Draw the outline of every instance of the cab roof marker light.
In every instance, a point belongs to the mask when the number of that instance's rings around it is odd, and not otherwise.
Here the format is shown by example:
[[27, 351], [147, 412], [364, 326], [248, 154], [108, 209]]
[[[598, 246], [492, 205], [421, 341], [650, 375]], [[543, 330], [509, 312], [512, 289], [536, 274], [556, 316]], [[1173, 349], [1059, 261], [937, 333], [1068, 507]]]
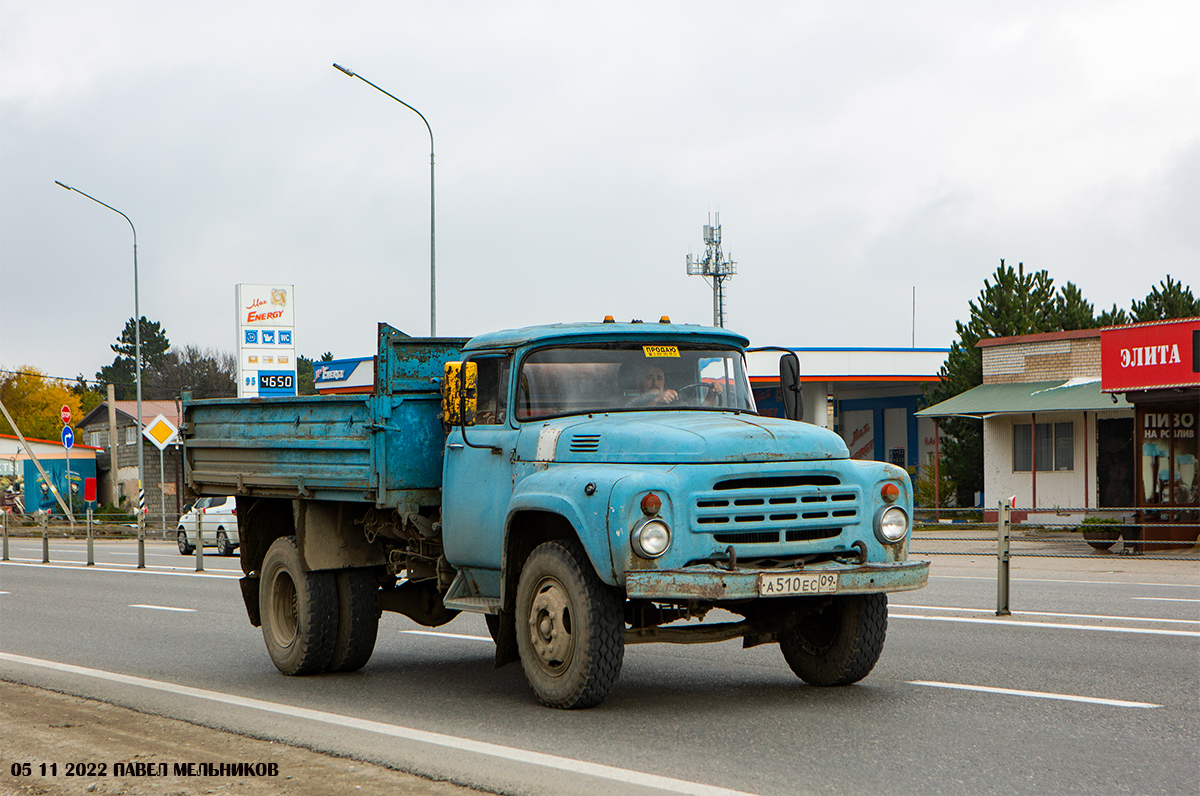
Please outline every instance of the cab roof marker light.
[[664, 315], [660, 317], [659, 323], [663, 324], [671, 324], [670, 316]]
[[603, 323], [615, 323], [614, 316], [610, 315], [606, 315], [603, 320]]

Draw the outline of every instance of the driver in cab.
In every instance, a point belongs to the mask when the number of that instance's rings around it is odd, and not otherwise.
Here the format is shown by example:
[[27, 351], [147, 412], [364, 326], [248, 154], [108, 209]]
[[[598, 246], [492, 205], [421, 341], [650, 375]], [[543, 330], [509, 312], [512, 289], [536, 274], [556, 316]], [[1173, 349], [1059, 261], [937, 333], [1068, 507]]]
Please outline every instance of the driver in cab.
[[[651, 363], [642, 363], [635, 373], [633, 384], [636, 394], [629, 403], [630, 406], [655, 406], [673, 404], [679, 397], [677, 390], [666, 388], [664, 371], [661, 366]], [[705, 383], [709, 390], [703, 401], [704, 405], [714, 405], [723, 388], [719, 382]]]

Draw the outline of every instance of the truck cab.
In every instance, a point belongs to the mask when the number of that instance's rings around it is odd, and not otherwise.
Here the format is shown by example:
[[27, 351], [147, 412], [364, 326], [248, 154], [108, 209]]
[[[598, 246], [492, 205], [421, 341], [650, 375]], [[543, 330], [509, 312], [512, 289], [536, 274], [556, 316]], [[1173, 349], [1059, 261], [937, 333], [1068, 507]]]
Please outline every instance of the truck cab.
[[[748, 645], [780, 640], [801, 677], [820, 684], [852, 683], [870, 671], [882, 645], [886, 614], [885, 592], [923, 586], [928, 564], [906, 562], [912, 494], [907, 472], [888, 463], [852, 461], [840, 436], [812, 424], [757, 415], [744, 360], [747, 339], [722, 329], [670, 324], [567, 324], [499, 332], [472, 339], [448, 371], [445, 416], [451, 418], [443, 470], [442, 535], [446, 558], [458, 574], [443, 600], [448, 609], [489, 611], [500, 643], [510, 634], [535, 692], [551, 705], [578, 706], [564, 684], [563, 648], [586, 642], [572, 617], [602, 613], [582, 604], [590, 592], [610, 593], [622, 622], [609, 643], [721, 640], [741, 635]], [[544, 547], [596, 581], [589, 591], [554, 578], [541, 607], [535, 583], [522, 583], [529, 559]], [[847, 659], [831, 677], [826, 657], [797, 629], [820, 620], [829, 626], [858, 623], [865, 630], [841, 652]], [[743, 621], [715, 624], [698, 622], [715, 607], [740, 615]], [[842, 618], [848, 604], [870, 616]]]

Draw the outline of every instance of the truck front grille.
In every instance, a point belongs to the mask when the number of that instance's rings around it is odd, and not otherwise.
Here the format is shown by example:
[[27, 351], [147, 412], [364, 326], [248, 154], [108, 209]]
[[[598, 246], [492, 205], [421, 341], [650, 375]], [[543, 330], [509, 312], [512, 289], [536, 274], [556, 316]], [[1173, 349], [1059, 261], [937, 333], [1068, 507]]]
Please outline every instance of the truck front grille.
[[694, 501], [692, 528], [699, 533], [712, 533], [715, 541], [724, 544], [767, 544], [812, 541], [839, 537], [844, 527], [858, 523], [860, 515], [860, 491], [856, 486], [843, 485], [835, 475], [796, 475], [731, 479], [715, 482], [711, 491], [697, 494]]

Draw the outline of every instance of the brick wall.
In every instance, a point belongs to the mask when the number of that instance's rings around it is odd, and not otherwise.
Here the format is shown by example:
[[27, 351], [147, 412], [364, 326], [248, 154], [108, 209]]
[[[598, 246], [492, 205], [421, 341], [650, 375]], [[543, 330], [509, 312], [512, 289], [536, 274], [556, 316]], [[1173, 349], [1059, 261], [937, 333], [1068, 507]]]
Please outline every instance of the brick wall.
[[1014, 383], [1064, 380], [1074, 378], [1100, 378], [1100, 338], [1096, 337], [1015, 342], [1007, 345], [995, 345], [982, 349], [983, 384]]

